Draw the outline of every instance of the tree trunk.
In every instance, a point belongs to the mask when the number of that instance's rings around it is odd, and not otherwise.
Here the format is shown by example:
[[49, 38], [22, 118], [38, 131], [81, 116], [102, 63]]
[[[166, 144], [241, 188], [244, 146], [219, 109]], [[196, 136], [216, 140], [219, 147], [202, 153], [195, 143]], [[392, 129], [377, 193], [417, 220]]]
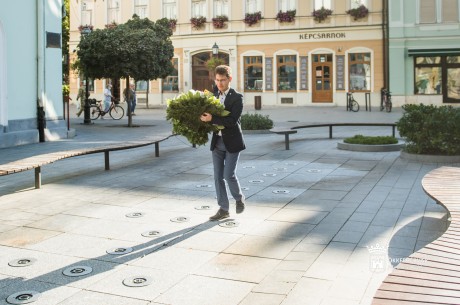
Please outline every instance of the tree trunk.
[[127, 76], [126, 79], [126, 89], [125, 89], [126, 94], [127, 95], [123, 94], [125, 99], [126, 99], [127, 105], [127, 109], [128, 123], [128, 127], [132, 127], [132, 120], [131, 109], [131, 105], [128, 99], [129, 95], [128, 94], [128, 90], [130, 90], [129, 85], [129, 76]]
[[150, 80], [147, 80], [146, 96], [146, 108], [149, 109], [149, 98], [148, 100], [149, 92], [149, 88]]

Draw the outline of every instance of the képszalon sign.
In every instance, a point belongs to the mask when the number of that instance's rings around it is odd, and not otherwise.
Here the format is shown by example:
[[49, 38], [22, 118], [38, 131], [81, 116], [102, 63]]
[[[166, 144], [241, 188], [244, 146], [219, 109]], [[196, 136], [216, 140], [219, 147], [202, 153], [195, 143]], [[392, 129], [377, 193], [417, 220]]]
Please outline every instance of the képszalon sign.
[[339, 32], [337, 33], [315, 33], [303, 34], [299, 34], [299, 38], [302, 39], [307, 40], [326, 39], [332, 39], [341, 38], [345, 38], [346, 36], [344, 32]]

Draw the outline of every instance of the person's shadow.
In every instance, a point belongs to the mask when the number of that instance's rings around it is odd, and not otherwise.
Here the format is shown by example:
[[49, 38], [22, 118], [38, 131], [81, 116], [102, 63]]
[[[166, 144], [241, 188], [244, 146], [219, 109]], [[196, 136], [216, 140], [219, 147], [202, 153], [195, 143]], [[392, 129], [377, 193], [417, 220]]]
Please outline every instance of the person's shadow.
[[[0, 295], [1, 299], [5, 300], [9, 297], [20, 292], [24, 292], [16, 297], [18, 304], [25, 304], [24, 302], [35, 296], [29, 292], [35, 292], [42, 293], [48, 290], [54, 289], [56, 285], [66, 285], [80, 281], [112, 270], [121, 265], [144, 257], [155, 252], [160, 251], [191, 237], [205, 230], [207, 230], [221, 223], [208, 221], [203, 223], [190, 227], [162, 236], [155, 238], [147, 237], [150, 241], [128, 248], [121, 248], [113, 249], [106, 254], [101, 256], [83, 260], [64, 267], [30, 279], [18, 278], [6, 278], [0, 280], [0, 286], [1, 290]], [[73, 274], [76, 276], [67, 276], [62, 273]], [[49, 283], [49, 285], [39, 285], [36, 283]], [[227, 219], [221, 222], [231, 221], [231, 219]], [[92, 272], [85, 274], [89, 269]], [[22, 258], [16, 258], [19, 262]], [[14, 269], [20, 267], [10, 267]], [[137, 277], [137, 274], [132, 275]]]

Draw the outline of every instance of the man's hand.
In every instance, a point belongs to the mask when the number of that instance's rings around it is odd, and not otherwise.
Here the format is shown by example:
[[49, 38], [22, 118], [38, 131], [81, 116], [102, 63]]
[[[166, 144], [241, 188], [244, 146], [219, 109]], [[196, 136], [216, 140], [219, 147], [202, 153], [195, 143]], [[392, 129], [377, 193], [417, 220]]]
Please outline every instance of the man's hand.
[[206, 113], [207, 112], [203, 113], [200, 117], [200, 120], [204, 122], [210, 122], [212, 119], [212, 115], [210, 113]]

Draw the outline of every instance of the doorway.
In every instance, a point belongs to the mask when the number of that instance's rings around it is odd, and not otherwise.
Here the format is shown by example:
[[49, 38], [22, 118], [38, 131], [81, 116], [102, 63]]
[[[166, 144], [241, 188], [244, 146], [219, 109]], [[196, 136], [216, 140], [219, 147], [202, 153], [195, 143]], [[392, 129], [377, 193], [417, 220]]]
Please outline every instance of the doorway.
[[312, 102], [317, 103], [332, 103], [333, 91], [333, 85], [332, 81], [333, 69], [332, 54], [314, 54], [312, 57]]
[[[192, 56], [192, 89], [201, 91], [206, 90], [213, 92], [214, 78], [214, 71], [210, 71], [207, 65], [208, 61], [212, 58], [212, 52], [203, 52], [196, 54]], [[225, 65], [229, 65], [229, 55], [224, 53], [218, 54], [218, 58], [222, 59]]]

